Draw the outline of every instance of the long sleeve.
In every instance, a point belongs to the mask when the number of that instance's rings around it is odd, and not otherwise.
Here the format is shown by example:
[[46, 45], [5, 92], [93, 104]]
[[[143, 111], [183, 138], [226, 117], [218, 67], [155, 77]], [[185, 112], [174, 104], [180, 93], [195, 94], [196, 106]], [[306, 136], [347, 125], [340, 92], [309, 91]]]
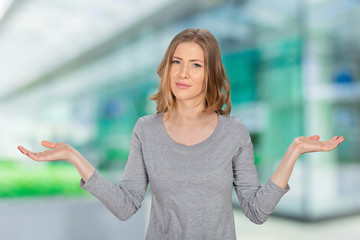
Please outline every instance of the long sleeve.
[[125, 221], [138, 211], [144, 198], [148, 184], [148, 177], [144, 162], [142, 151], [142, 145], [141, 143], [143, 130], [141, 125], [142, 119], [140, 118], [135, 125], [132, 135], [130, 144], [129, 157], [119, 186], [117, 186], [103, 177], [96, 169], [93, 174], [86, 183], [81, 178], [80, 187], [89, 192], [97, 198], [119, 219]]
[[273, 211], [283, 195], [290, 189], [288, 185], [285, 190], [278, 186], [269, 179], [263, 186], [260, 185], [258, 175], [254, 161], [253, 145], [249, 135], [248, 137], [248, 143], [240, 147], [237, 155], [233, 160], [233, 172], [234, 180], [233, 184], [241, 206], [244, 213], [251, 221], [257, 224], [262, 224]]

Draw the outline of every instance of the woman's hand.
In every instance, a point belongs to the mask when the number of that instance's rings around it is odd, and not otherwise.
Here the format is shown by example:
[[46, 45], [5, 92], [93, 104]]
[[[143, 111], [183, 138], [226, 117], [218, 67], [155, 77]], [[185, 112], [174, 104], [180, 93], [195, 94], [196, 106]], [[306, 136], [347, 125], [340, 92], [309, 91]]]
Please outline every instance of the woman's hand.
[[301, 154], [311, 152], [326, 151], [330, 151], [337, 147], [340, 143], [344, 141], [344, 137], [340, 137], [336, 136], [331, 139], [327, 141], [319, 141], [320, 136], [316, 135], [308, 137], [301, 136], [295, 138], [285, 153], [283, 158], [278, 167], [275, 171], [271, 178], [273, 182], [283, 189], [285, 189], [288, 183], [289, 179], [294, 167], [296, 161], [300, 156]]
[[312, 135], [314, 136], [306, 137], [302, 136], [298, 137], [295, 138], [293, 142], [295, 149], [299, 156], [304, 153], [312, 152], [325, 151], [330, 151], [336, 148], [340, 143], [344, 141], [344, 136], [340, 136], [342, 137], [336, 136], [331, 139], [327, 141], [319, 141], [320, 136], [316, 135]]
[[74, 148], [70, 145], [65, 143], [55, 143], [48, 141], [42, 141], [41, 144], [47, 148], [51, 148], [51, 150], [47, 150], [39, 153], [34, 153], [28, 150], [21, 146], [17, 148], [24, 154], [35, 161], [43, 162], [46, 161], [67, 161], [74, 165], [85, 182], [92, 176], [95, 170], [93, 166]]
[[44, 161], [66, 161], [71, 162], [71, 159], [75, 150], [71, 145], [64, 143], [55, 143], [48, 141], [42, 141], [41, 143], [44, 147], [51, 148], [53, 148], [51, 150], [47, 150], [42, 152], [36, 153], [30, 151], [21, 146], [17, 148], [24, 154], [35, 161], [43, 162]]

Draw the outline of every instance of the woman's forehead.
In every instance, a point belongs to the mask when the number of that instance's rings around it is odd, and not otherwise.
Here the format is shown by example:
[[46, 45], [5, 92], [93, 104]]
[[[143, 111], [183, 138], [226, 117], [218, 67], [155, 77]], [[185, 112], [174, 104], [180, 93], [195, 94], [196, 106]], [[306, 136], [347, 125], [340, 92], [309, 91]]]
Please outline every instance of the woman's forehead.
[[183, 42], [179, 44], [178, 44], [174, 52], [173, 57], [176, 57], [190, 59], [197, 59], [203, 61], [204, 61], [204, 52], [202, 48], [199, 44], [192, 42]]

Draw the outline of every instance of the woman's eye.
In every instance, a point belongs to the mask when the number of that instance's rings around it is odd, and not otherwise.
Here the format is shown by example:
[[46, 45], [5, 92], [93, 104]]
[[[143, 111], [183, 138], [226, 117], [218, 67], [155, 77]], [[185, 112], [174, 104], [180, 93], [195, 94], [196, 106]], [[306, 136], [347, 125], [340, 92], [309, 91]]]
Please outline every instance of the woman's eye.
[[177, 64], [179, 64], [181, 62], [177, 60], [173, 60], [172, 63]]
[[192, 66], [195, 66], [197, 68], [203, 67], [199, 64], [196, 63]]

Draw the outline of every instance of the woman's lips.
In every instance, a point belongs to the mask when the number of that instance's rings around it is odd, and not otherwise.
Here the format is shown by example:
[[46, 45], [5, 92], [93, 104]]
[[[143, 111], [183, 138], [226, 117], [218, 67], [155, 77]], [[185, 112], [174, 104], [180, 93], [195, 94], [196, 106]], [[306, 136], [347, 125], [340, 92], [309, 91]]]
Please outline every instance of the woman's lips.
[[190, 87], [190, 85], [182, 83], [176, 83], [176, 86], [181, 89], [185, 89]]

